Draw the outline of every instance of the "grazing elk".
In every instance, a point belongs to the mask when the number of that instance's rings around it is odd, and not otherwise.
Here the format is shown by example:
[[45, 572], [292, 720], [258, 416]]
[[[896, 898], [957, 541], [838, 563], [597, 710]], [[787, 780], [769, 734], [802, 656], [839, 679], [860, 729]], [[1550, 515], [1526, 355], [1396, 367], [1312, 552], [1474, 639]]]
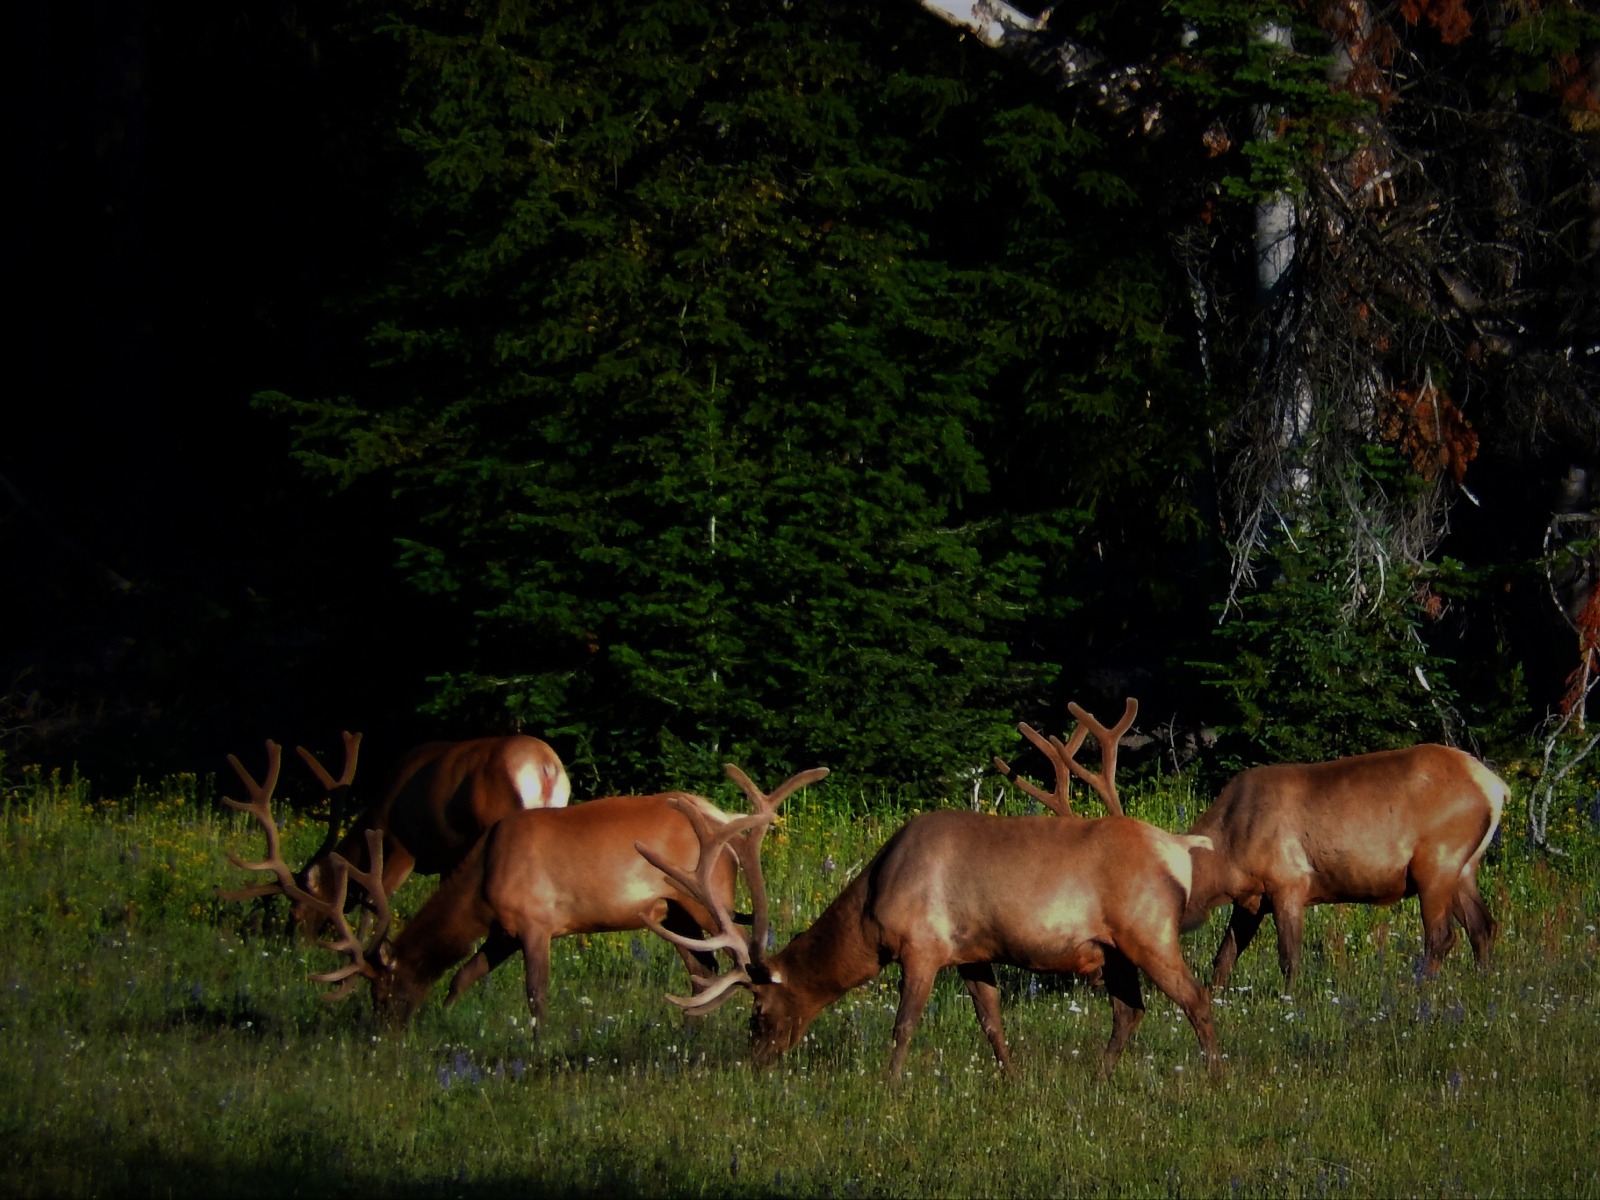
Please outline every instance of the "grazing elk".
[[[435, 981], [459, 961], [472, 956], [450, 985], [449, 1002], [519, 948], [525, 961], [528, 1003], [538, 1029], [545, 1016], [551, 939], [572, 934], [663, 927], [694, 943], [679, 952], [698, 978], [716, 969], [711, 945], [694, 942], [695, 934], [715, 926], [706, 907], [640, 858], [635, 846], [643, 844], [670, 861], [689, 861], [697, 844], [696, 823], [742, 829], [752, 818], [730, 816], [703, 798], [685, 793], [608, 797], [561, 809], [531, 809], [514, 812], [490, 828], [393, 941], [386, 937], [390, 914], [383, 880], [381, 837], [374, 830], [366, 835], [375, 864], [363, 872], [337, 852], [330, 857], [330, 893], [326, 898], [301, 889], [282, 859], [269, 803], [278, 772], [278, 748], [269, 741], [266, 781], [258, 785], [236, 760], [231, 760], [250, 794], [249, 802], [227, 801], [256, 818], [267, 836], [267, 858], [255, 863], [229, 859], [246, 870], [272, 870], [278, 879], [226, 897], [237, 900], [281, 891], [312, 906], [338, 933], [326, 946], [350, 956], [349, 965], [313, 979], [341, 984], [327, 998], [344, 999], [364, 978], [370, 980], [376, 1009], [395, 1023], [407, 1020]], [[350, 878], [368, 890], [376, 916], [371, 928], [358, 935], [348, 927], [343, 903]], [[708, 876], [709, 894], [725, 908], [732, 903], [736, 870], [733, 858], [725, 858]], [[828, 773], [822, 769], [796, 775], [773, 793], [779, 799]]]
[[542, 740], [524, 735], [481, 738], [458, 742], [431, 742], [415, 748], [404, 757], [380, 800], [362, 814], [347, 833], [340, 837], [344, 801], [353, 780], [360, 735], [345, 734], [345, 769], [337, 781], [305, 747], [296, 748], [332, 799], [328, 835], [297, 878], [303, 891], [317, 897], [321, 904], [295, 899], [290, 908], [294, 926], [312, 935], [326, 921], [321, 912], [334, 887], [333, 855], [354, 863], [367, 861], [364, 850], [366, 830], [379, 830], [383, 841], [383, 890], [390, 895], [413, 873], [449, 876], [486, 829], [511, 813], [526, 809], [566, 807], [571, 796], [570, 781], [556, 752]]
[[1222, 986], [1268, 913], [1274, 915], [1281, 971], [1292, 984], [1300, 959], [1304, 908], [1314, 904], [1348, 902], [1388, 905], [1415, 894], [1419, 899], [1425, 942], [1424, 976], [1433, 978], [1456, 940], [1455, 922], [1466, 929], [1478, 966], [1487, 966], [1496, 926], [1480, 895], [1475, 873], [1498, 825], [1508, 793], [1507, 785], [1477, 759], [1454, 748], [1429, 744], [1311, 764], [1282, 764], [1251, 768], [1236, 776], [1190, 830], [1211, 837], [1214, 851], [1196, 855], [1195, 883], [1185, 924], [1195, 928], [1212, 908], [1232, 903], [1229, 925], [1213, 961], [1213, 987]]
[[[1418, 895], [1425, 938], [1424, 974], [1432, 979], [1456, 940], [1455, 923], [1465, 928], [1480, 967], [1488, 962], [1496, 926], [1479, 893], [1475, 873], [1499, 823], [1508, 792], [1506, 784], [1474, 757], [1453, 748], [1427, 744], [1310, 764], [1281, 764], [1251, 768], [1236, 776], [1188, 832], [1209, 838], [1212, 848], [1196, 852], [1184, 930], [1194, 929], [1218, 906], [1232, 904], [1228, 927], [1213, 961], [1211, 987], [1222, 987], [1268, 913], [1274, 915], [1281, 968], [1286, 984], [1292, 983], [1300, 961], [1304, 908], [1314, 904], [1351, 902], [1387, 905]], [[1081, 724], [1069, 743], [1043, 738], [1026, 726], [1020, 727], [1029, 740], [1096, 790], [1112, 812], [1121, 812], [1113, 782], [1116, 742], [1137, 706], [1128, 700], [1129, 717], [1115, 730], [1107, 730], [1076, 705], [1070, 707]], [[1098, 776], [1084, 770], [1073, 756], [1087, 730], [1096, 733], [1106, 765]]]
[[[692, 1015], [706, 1014], [743, 987], [753, 992], [752, 1055], [764, 1067], [799, 1042], [810, 1023], [826, 1007], [895, 961], [903, 970], [888, 1073], [898, 1075], [939, 969], [956, 966], [1001, 1069], [1010, 1068], [993, 964], [1004, 963], [1038, 971], [1091, 973], [1102, 969], [1111, 1001], [1114, 1026], [1101, 1060], [1101, 1076], [1109, 1074], [1143, 1015], [1138, 970], [1185, 1011], [1213, 1071], [1219, 1070], [1209, 993], [1191, 975], [1179, 950], [1178, 931], [1190, 884], [1190, 851], [1206, 839], [1174, 835], [1128, 818], [1002, 817], [952, 809], [921, 814], [901, 827], [810, 927], [777, 953], [767, 957], [765, 889], [758, 856], [760, 834], [771, 818], [772, 805], [735, 774], [759, 810], [749, 832], [695, 822], [702, 849], [693, 874], [643, 844], [639, 852], [714, 916], [720, 932], [711, 943], [734, 954], [736, 968], [720, 977], [699, 976], [691, 997], [668, 997]], [[738, 929], [709, 886], [727, 847], [735, 850], [745, 871], [756, 917], [748, 935]], [[652, 924], [656, 932], [681, 948], [694, 945], [675, 931]]]

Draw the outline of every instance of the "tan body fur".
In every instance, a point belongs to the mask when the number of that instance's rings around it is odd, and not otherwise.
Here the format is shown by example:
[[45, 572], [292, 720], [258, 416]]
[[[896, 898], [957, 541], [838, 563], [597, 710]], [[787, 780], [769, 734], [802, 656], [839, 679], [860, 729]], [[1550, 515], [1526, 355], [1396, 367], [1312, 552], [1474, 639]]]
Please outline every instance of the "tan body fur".
[[1478, 891], [1475, 872], [1499, 821], [1507, 795], [1506, 784], [1470, 755], [1436, 744], [1309, 764], [1285, 764], [1252, 768], [1235, 777], [1189, 832], [1210, 837], [1214, 850], [1195, 852], [1194, 882], [1183, 927], [1197, 927], [1212, 908], [1232, 903], [1230, 924], [1214, 960], [1212, 987], [1222, 986], [1268, 912], [1275, 915], [1281, 969], [1291, 981], [1299, 964], [1304, 908], [1329, 901], [1392, 904], [1409, 895], [1419, 895], [1426, 942], [1425, 972], [1432, 977], [1456, 939], [1452, 919], [1466, 929], [1479, 965], [1487, 962], [1495, 927]]
[[[374, 979], [374, 997], [381, 1011], [403, 1021], [421, 1001], [434, 981], [487, 937], [483, 947], [451, 982], [450, 1001], [519, 948], [525, 959], [528, 1003], [537, 1023], [545, 1014], [551, 939], [573, 934], [643, 929], [647, 918], [688, 935], [713, 927], [710, 914], [640, 856], [635, 845], [641, 842], [672, 862], [694, 863], [698, 845], [690, 822], [668, 802], [677, 797], [699, 806], [719, 821], [728, 817], [706, 800], [679, 792], [656, 795], [607, 797], [567, 808], [518, 810], [496, 822], [381, 956], [382, 968]], [[713, 881], [724, 904], [732, 904], [736, 864], [730, 856], [720, 865]]]
[[1190, 851], [1203, 840], [1171, 834], [1130, 818], [1001, 817], [950, 809], [921, 815], [905, 824], [808, 930], [763, 963], [764, 975], [752, 971], [754, 1058], [766, 1064], [798, 1042], [815, 1015], [850, 989], [876, 976], [889, 961], [902, 965], [902, 982], [889, 1072], [899, 1073], [938, 970], [955, 965], [967, 984], [979, 1021], [1002, 1068], [1009, 1063], [992, 963], [1005, 963], [1037, 971], [1103, 973], [1113, 1008], [1113, 1032], [1102, 1057], [1102, 1072], [1109, 1072], [1143, 1014], [1137, 970], [1183, 1009], [1213, 1067], [1217, 1061], [1209, 995], [1188, 970], [1178, 946], [1179, 925], [1188, 896]]

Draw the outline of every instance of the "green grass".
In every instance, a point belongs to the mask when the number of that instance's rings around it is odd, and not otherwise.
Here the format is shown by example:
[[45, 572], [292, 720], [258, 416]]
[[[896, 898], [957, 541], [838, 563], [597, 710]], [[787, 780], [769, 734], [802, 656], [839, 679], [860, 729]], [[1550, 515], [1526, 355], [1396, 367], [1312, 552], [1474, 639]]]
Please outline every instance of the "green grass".
[[[744, 1000], [689, 1026], [660, 997], [686, 985], [674, 954], [648, 934], [565, 939], [555, 947], [549, 1029], [532, 1041], [515, 960], [448, 1012], [440, 989], [405, 1034], [380, 1034], [361, 1001], [325, 1006], [305, 973], [330, 965], [325, 952], [288, 945], [268, 904], [227, 905], [212, 890], [239, 880], [224, 851], [257, 852], [259, 837], [244, 818], [216, 814], [192, 779], [175, 780], [112, 804], [90, 804], [88, 788], [30, 775], [0, 795], [0, 1143], [9, 1195], [436, 1195], [645, 1194], [1600, 1195], [1594, 1140], [1600, 1044], [1595, 835], [1574, 824], [1562, 859], [1538, 860], [1509, 842], [1483, 873], [1484, 891], [1503, 928], [1493, 971], [1480, 975], [1460, 944], [1434, 984], [1416, 982], [1420, 937], [1414, 900], [1387, 911], [1343, 906], [1312, 911], [1303, 984], [1284, 999], [1269, 934], [1246, 956], [1216, 1012], [1227, 1077], [1210, 1082], [1182, 1014], [1147, 988], [1148, 1016], [1108, 1085], [1093, 1078], [1110, 1020], [1104, 996], [1084, 985], [1005, 971], [1005, 1016], [1017, 1072], [1001, 1080], [957, 982], [942, 979], [913, 1045], [907, 1080], [884, 1082], [897, 969], [823, 1013], [804, 1044], [765, 1074], [747, 1068]], [[898, 823], [823, 798], [821, 788], [798, 798], [765, 852], [780, 938], [803, 926]], [[1175, 828], [1199, 806], [1181, 782], [1133, 793], [1130, 810]], [[1185, 943], [1197, 971], [1210, 960], [1222, 914]], [[290, 825], [291, 854], [304, 854], [318, 831], [305, 822]], [[412, 911], [432, 885], [418, 880], [400, 893]]]

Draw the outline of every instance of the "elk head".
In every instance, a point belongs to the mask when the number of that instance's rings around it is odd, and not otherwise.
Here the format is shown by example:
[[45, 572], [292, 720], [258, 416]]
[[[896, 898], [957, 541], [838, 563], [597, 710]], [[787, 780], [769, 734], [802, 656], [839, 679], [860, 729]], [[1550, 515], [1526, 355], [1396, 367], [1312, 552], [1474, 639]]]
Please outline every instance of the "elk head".
[[[229, 851], [228, 860], [243, 871], [271, 871], [277, 879], [232, 892], [217, 890], [222, 900], [241, 901], [276, 894], [286, 895], [298, 911], [306, 912], [313, 927], [332, 924], [336, 936], [318, 945], [351, 958], [351, 962], [338, 970], [310, 975], [314, 981], [339, 985], [322, 996], [330, 1002], [346, 999], [364, 977], [376, 980], [386, 972], [373, 958], [380, 958], [391, 919], [388, 897], [382, 886], [382, 834], [368, 829], [366, 839], [370, 868], [361, 871], [340, 854], [330, 853], [325, 895], [302, 885], [281, 855], [281, 835], [269, 809], [280, 771], [281, 747], [270, 739], [266, 744], [268, 766], [263, 782], [257, 782], [235, 755], [228, 758], [250, 797], [244, 802], [223, 796], [224, 804], [255, 817], [266, 837], [266, 857], [250, 862]], [[367, 891], [370, 903], [359, 933], [351, 929], [345, 914], [348, 886], [351, 879]], [[346, 734], [348, 752], [345, 785], [354, 769], [354, 739]]]
[[[742, 988], [754, 993], [755, 1004], [751, 1019], [752, 1055], [757, 1066], [767, 1065], [798, 1042], [822, 1005], [808, 1006], [802, 994], [785, 987], [783, 975], [766, 962], [769, 908], [759, 856], [761, 843], [783, 800], [795, 791], [830, 774], [827, 768], [816, 768], [794, 776], [769, 794], [763, 793], [738, 767], [728, 763], [724, 770], [751, 802], [755, 813], [716, 825], [690, 803], [674, 800], [674, 805], [689, 819], [700, 845], [695, 870], [686, 872], [639, 843], [636, 848], [642, 856], [713, 914], [718, 930], [704, 940], [689, 939], [651, 920], [648, 927], [671, 943], [691, 950], [721, 949], [734, 959], [734, 969], [717, 976], [702, 973], [691, 977], [691, 996], [666, 996], [689, 1016], [708, 1015]], [[727, 905], [719, 901], [710, 879], [721, 854], [730, 852], [744, 872], [753, 907], [749, 933], [739, 928]]]

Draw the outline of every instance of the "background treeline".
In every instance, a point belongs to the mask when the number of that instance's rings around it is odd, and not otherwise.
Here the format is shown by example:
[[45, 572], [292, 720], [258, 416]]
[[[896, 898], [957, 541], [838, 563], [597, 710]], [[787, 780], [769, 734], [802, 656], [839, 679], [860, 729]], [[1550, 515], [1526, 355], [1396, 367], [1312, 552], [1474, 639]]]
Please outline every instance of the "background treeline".
[[[1146, 79], [1135, 104], [966, 40], [913, 4], [596, 4], [147, 3], [23, 13], [27, 66], [8, 79], [25, 217], [7, 230], [8, 271], [22, 304], [5, 331], [14, 392], [0, 448], [5, 753], [114, 773], [192, 768], [263, 734], [314, 742], [355, 727], [390, 749], [425, 735], [527, 729], [553, 741], [584, 790], [705, 782], [730, 758], [767, 777], [812, 764], [959, 796], [1020, 717], [1060, 729], [1069, 697], [1109, 709], [1133, 693], [1171, 762], [1219, 729], [1218, 766], [1442, 738], [1505, 753], [1565, 700], [1593, 617], [1600, 318], [1600, 21], [1574, 4], [1417, 4], [1341, 27], [1329, 5], [1189, 0], [1153, 12], [1091, 2], [1051, 25]], [[1291, 269], [1265, 280], [1258, 245], [1274, 203], [1295, 213]]]

